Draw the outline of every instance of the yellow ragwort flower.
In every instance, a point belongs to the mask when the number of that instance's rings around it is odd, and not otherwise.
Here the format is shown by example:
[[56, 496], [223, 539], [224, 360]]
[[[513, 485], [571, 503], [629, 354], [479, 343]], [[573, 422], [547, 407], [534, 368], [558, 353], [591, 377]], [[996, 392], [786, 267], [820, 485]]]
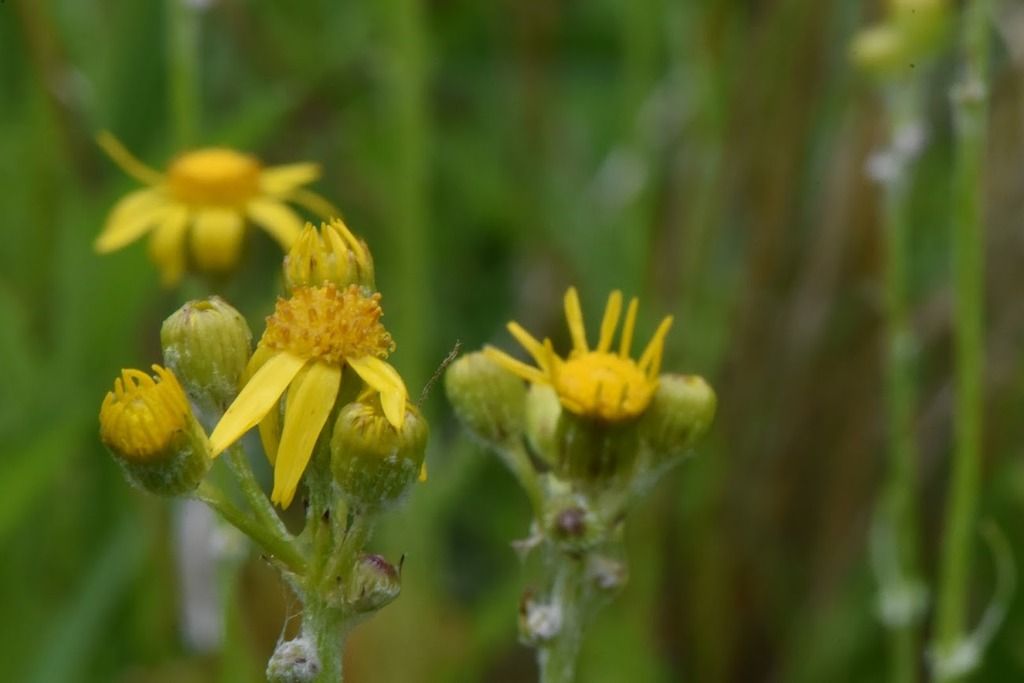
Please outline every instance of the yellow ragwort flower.
[[572, 350], [565, 359], [556, 356], [549, 338], [541, 343], [515, 322], [510, 322], [507, 328], [536, 361], [538, 368], [528, 365], [493, 347], [484, 350], [494, 361], [531, 383], [549, 385], [554, 388], [563, 407], [576, 415], [611, 422], [622, 421], [637, 417], [646, 409], [657, 387], [665, 338], [672, 323], [671, 316], [664, 318], [638, 361], [634, 361], [630, 356], [638, 304], [636, 297], [630, 301], [623, 326], [618, 353], [610, 351], [622, 309], [622, 293], [616, 290], [609, 297], [601, 325], [597, 349], [591, 350], [587, 341], [579, 299], [575, 288], [570, 288], [564, 298], [565, 313], [573, 344]]
[[173, 373], [157, 365], [152, 365], [155, 377], [134, 369], [122, 369], [122, 376], [115, 380], [114, 389], [106, 394], [100, 410], [100, 436], [105, 444], [123, 458], [142, 461], [163, 455], [175, 437], [187, 427], [190, 409], [185, 393]]
[[98, 253], [107, 253], [120, 249], [151, 231], [150, 256], [159, 269], [165, 286], [179, 281], [188, 263], [187, 254], [191, 255], [193, 265], [199, 271], [220, 272], [232, 269], [238, 261], [247, 219], [260, 226], [287, 250], [299, 235], [304, 222], [285, 202], [295, 202], [325, 217], [337, 213], [330, 203], [302, 186], [316, 180], [320, 174], [319, 165], [312, 163], [299, 163], [266, 168], [253, 156], [228, 148], [205, 148], [186, 152], [173, 159], [165, 173], [152, 169], [136, 158], [111, 134], [104, 132], [97, 137], [99, 145], [123, 171], [148, 187], [130, 193], [115, 205], [94, 245]]
[[[213, 454], [218, 455], [258, 423], [268, 455], [275, 467], [272, 501], [285, 508], [290, 504], [321, 432], [332, 410], [340, 389], [343, 367], [348, 364], [369, 387], [379, 392], [382, 409], [388, 422], [398, 430], [404, 425], [408, 394], [400, 375], [384, 359], [395, 348], [391, 337], [382, 324], [379, 293], [368, 294], [355, 283], [341, 290], [333, 282], [319, 286], [296, 288], [289, 299], [279, 299], [274, 314], [268, 317], [266, 330], [250, 363], [250, 377], [210, 436]], [[285, 399], [283, 430], [278, 430], [280, 399]]]

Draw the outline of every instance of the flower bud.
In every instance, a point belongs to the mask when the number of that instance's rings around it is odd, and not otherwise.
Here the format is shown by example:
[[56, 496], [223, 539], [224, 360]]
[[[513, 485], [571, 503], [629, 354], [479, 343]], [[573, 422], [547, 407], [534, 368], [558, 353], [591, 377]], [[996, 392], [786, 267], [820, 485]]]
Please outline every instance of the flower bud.
[[523, 430], [526, 389], [522, 380], [497, 364], [482, 352], [472, 352], [461, 357], [451, 364], [445, 374], [445, 386], [448, 397], [458, 418], [474, 436], [488, 443], [501, 444], [518, 435]]
[[541, 460], [550, 467], [557, 461], [557, 429], [562, 407], [555, 390], [550, 386], [538, 383], [529, 385], [525, 403], [525, 431], [530, 447]]
[[714, 418], [717, 402], [715, 393], [702, 377], [691, 375], [664, 375], [659, 378], [659, 385], [651, 404], [640, 421], [639, 430], [645, 446], [653, 452], [655, 461], [659, 462], [683, 454], [697, 442], [709, 428]]
[[365, 554], [358, 558], [352, 572], [346, 591], [346, 601], [352, 610], [358, 613], [369, 613], [379, 610], [397, 598], [401, 590], [401, 579], [397, 569], [379, 554]]
[[209, 445], [205, 434], [192, 412], [183, 390], [174, 375], [168, 370], [154, 365], [155, 378], [137, 370], [123, 370], [121, 377], [115, 380], [114, 389], [106, 395], [99, 414], [101, 439], [132, 483], [155, 494], [171, 496], [189, 493], [197, 487], [210, 467]]
[[545, 534], [564, 550], [572, 552], [580, 552], [592, 547], [604, 537], [605, 526], [582, 496], [569, 496], [562, 499], [557, 499], [550, 504], [544, 516]]
[[192, 399], [201, 410], [222, 411], [237, 395], [241, 377], [250, 357], [252, 334], [243, 316], [234, 308], [219, 297], [214, 296], [207, 299], [188, 302], [164, 321], [161, 331], [161, 341], [165, 363], [182, 381]]
[[587, 556], [586, 578], [599, 592], [608, 595], [614, 595], [624, 587], [628, 581], [628, 569], [625, 563], [621, 560], [597, 553], [592, 553]]
[[303, 636], [295, 639], [279, 643], [269, 661], [266, 672], [267, 683], [312, 683], [320, 673], [321, 669], [319, 657], [311, 638]]
[[904, 73], [912, 67], [909, 46], [905, 33], [899, 25], [884, 23], [864, 28], [855, 35], [850, 46], [850, 59], [868, 74], [881, 78], [890, 77]]
[[393, 427], [384, 415], [378, 395], [370, 394], [344, 406], [338, 414], [331, 439], [331, 465], [335, 480], [351, 504], [364, 508], [380, 508], [398, 501], [417, 477], [423, 464], [428, 433], [427, 423], [413, 404], [407, 404], [404, 424], [399, 430]]
[[308, 222], [284, 260], [284, 272], [286, 287], [291, 290], [301, 287], [319, 287], [331, 281], [341, 290], [354, 283], [374, 290], [374, 266], [371, 254], [364, 241], [354, 236], [341, 219], [335, 218], [329, 223], [322, 223], [319, 231]]

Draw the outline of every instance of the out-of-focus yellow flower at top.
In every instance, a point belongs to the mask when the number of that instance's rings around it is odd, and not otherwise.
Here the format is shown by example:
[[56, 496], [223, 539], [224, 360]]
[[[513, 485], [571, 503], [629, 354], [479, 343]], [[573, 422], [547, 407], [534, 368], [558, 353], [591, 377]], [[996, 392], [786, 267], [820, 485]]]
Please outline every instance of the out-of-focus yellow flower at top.
[[564, 298], [565, 313], [573, 344], [572, 350], [564, 360], [556, 354], [549, 339], [541, 343], [516, 322], [510, 322], [507, 328], [536, 361], [538, 368], [528, 365], [493, 347], [484, 348], [487, 355], [513, 373], [532, 383], [548, 385], [554, 388], [563, 407], [573, 413], [582, 417], [610, 422], [619, 422], [637, 417], [647, 408], [657, 387], [665, 339], [672, 322], [671, 316], [664, 318], [637, 362], [630, 355], [638, 305], [636, 297], [629, 302], [617, 353], [611, 350], [613, 338], [621, 315], [623, 299], [620, 291], [613, 291], [609, 297], [601, 325], [598, 346], [592, 350], [588, 344], [578, 295], [575, 288], [570, 288]]
[[164, 285], [175, 285], [190, 264], [197, 270], [205, 272], [223, 272], [232, 269], [238, 262], [247, 220], [259, 225], [287, 251], [297, 238], [304, 223], [285, 202], [294, 202], [326, 218], [338, 212], [324, 198], [302, 187], [318, 178], [321, 171], [316, 163], [299, 163], [266, 168], [255, 157], [232, 149], [213, 147], [184, 152], [175, 158], [164, 173], [154, 170], [136, 158], [111, 134], [104, 132], [97, 137], [98, 144], [126, 173], [148, 187], [129, 193], [115, 205], [95, 243], [96, 252], [107, 253], [120, 249], [150, 232], [150, 256], [159, 269]]
[[[275, 468], [272, 501], [285, 508], [290, 504], [319, 437], [330, 415], [340, 390], [343, 369], [346, 364], [370, 387], [378, 392], [384, 416], [394, 429], [402, 429], [406, 416], [407, 390], [398, 372], [384, 360], [395, 345], [381, 322], [380, 294], [368, 293], [356, 283], [340, 290], [333, 282], [324, 285], [296, 288], [289, 299], [279, 299], [274, 314], [267, 319], [267, 327], [247, 371], [249, 378], [210, 436], [213, 455], [221, 453], [258, 423], [267, 453]], [[285, 401], [283, 430], [278, 428], [280, 417], [279, 405], [283, 396]]]

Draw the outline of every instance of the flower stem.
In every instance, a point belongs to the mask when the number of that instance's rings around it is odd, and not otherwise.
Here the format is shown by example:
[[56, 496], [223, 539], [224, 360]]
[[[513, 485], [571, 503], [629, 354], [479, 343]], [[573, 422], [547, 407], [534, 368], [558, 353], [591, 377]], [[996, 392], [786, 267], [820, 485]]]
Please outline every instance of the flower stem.
[[295, 546], [289, 540], [278, 535], [272, 530], [230, 502], [220, 489], [208, 480], [203, 480], [195, 494], [196, 498], [205, 503], [215, 510], [227, 521], [255, 541], [267, 555], [280, 561], [291, 572], [301, 575], [306, 571], [306, 560]]
[[246, 499], [261, 523], [272, 529], [279, 535], [288, 539], [292, 539], [283, 522], [274, 510], [272, 505], [257, 481], [249, 465], [240, 442], [231, 445], [225, 454], [226, 461], [229, 470]]
[[166, 7], [168, 23], [167, 46], [167, 59], [169, 75], [169, 94], [173, 131], [177, 150], [186, 149], [194, 144], [200, 107], [199, 86], [199, 11], [184, 0], [167, 0]]
[[[889, 463], [882, 515], [895, 544], [896, 587], [880, 586], [884, 594], [887, 590], [906, 591], [906, 586], [916, 584], [918, 571], [917, 496], [916, 476], [917, 454], [914, 435], [915, 380], [914, 373], [914, 340], [909, 310], [907, 265], [911, 222], [910, 218], [909, 193], [912, 177], [913, 159], [907, 159], [900, 172], [884, 184], [884, 236], [886, 248], [885, 291], [887, 326], [886, 383], [889, 442]], [[901, 616], [901, 621], [887, 624], [890, 634], [890, 680], [894, 683], [911, 683], [917, 679], [918, 614], [908, 613]], [[901, 84], [896, 92], [890, 93], [891, 145], [899, 145], [897, 138], [920, 124], [918, 88]]]
[[550, 603], [558, 608], [561, 618], [561, 625], [556, 637], [538, 649], [538, 659], [541, 683], [570, 683], [575, 680], [577, 661], [582, 641], [586, 618], [585, 602], [586, 596], [584, 581], [584, 563], [581, 558], [552, 549], [554, 567]]
[[965, 58], [964, 80], [954, 89], [953, 102], [957, 146], [954, 166], [952, 243], [955, 299], [955, 438], [950, 487], [946, 513], [946, 542], [943, 550], [936, 620], [937, 655], [947, 656], [954, 651], [964, 635], [968, 600], [972, 538], [975, 527], [978, 494], [982, 419], [983, 333], [983, 237], [982, 172], [985, 147], [987, 115], [986, 94], [990, 23], [990, 3], [986, 0], [974, 0], [966, 6], [963, 33]]
[[303, 634], [314, 642], [321, 667], [319, 675], [313, 680], [317, 683], [340, 683], [343, 679], [343, 655], [346, 630], [342, 611], [327, 605], [315, 595], [307, 594], [304, 599], [303, 622]]

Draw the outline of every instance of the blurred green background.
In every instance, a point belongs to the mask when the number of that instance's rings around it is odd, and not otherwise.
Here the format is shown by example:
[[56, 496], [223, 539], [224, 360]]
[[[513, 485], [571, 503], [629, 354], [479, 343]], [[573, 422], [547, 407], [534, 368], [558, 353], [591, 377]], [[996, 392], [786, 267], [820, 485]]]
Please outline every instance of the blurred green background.
[[[108, 128], [149, 164], [161, 169], [185, 139], [248, 149], [270, 164], [312, 159], [325, 169], [315, 189], [335, 202], [375, 254], [388, 325], [399, 345], [393, 358], [416, 396], [453, 344], [514, 346], [502, 327], [511, 317], [565, 345], [560, 294], [576, 283], [593, 324], [611, 288], [641, 296], [641, 338], [667, 313], [676, 315], [664, 367], [706, 376], [719, 393], [720, 413], [710, 437], [633, 511], [627, 532], [632, 579], [624, 595], [598, 617], [585, 642], [580, 681], [875, 681], [885, 676], [886, 652], [866, 543], [884, 472], [882, 252], [878, 192], [863, 172], [865, 160], [887, 137], [878, 92], [848, 65], [848, 40], [879, 11], [879, 3], [844, 0], [587, 0], [308, 2], [6, 0], [0, 6], [0, 657], [4, 681], [257, 681], [294, 604], [270, 568], [232, 550], [231, 535], [212, 544], [227, 559], [211, 579], [219, 591], [211, 611], [225, 623], [221, 645], [197, 647], [184, 628], [176, 526], [181, 507], [131, 490], [97, 440], [97, 406], [118, 370], [159, 361], [159, 322], [183, 302], [214, 288], [244, 311], [259, 334], [279, 287], [279, 252], [264, 234], [252, 231], [241, 271], [229, 283], [191, 279], [176, 291], [161, 290], [141, 244], [102, 258], [90, 248], [113, 201], [134, 186], [92, 143], [95, 132]], [[405, 554], [403, 596], [352, 636], [345, 661], [349, 681], [529, 681], [535, 676], [531, 652], [516, 643], [516, 603], [527, 579], [508, 543], [528, 533], [528, 504], [496, 460], [461, 435], [437, 387], [424, 402], [433, 424], [429, 478], [388, 521], [371, 544], [394, 561]], [[987, 362], [982, 514], [999, 524], [1023, 563], [1024, 325], [1024, 80], [1011, 47], [1023, 41], [1020, 2], [997, 4], [1001, 32], [994, 64], [987, 180]], [[952, 43], [922, 78], [928, 92], [928, 141], [913, 190], [911, 308], [920, 345], [918, 425], [924, 572], [933, 583], [942, 526], [951, 432], [949, 244], [950, 118], [946, 94], [958, 67]], [[977, 680], [1019, 681], [1024, 671], [1024, 608], [1017, 599], [987, 654]], [[975, 619], [994, 590], [992, 560], [979, 541], [974, 566]]]

